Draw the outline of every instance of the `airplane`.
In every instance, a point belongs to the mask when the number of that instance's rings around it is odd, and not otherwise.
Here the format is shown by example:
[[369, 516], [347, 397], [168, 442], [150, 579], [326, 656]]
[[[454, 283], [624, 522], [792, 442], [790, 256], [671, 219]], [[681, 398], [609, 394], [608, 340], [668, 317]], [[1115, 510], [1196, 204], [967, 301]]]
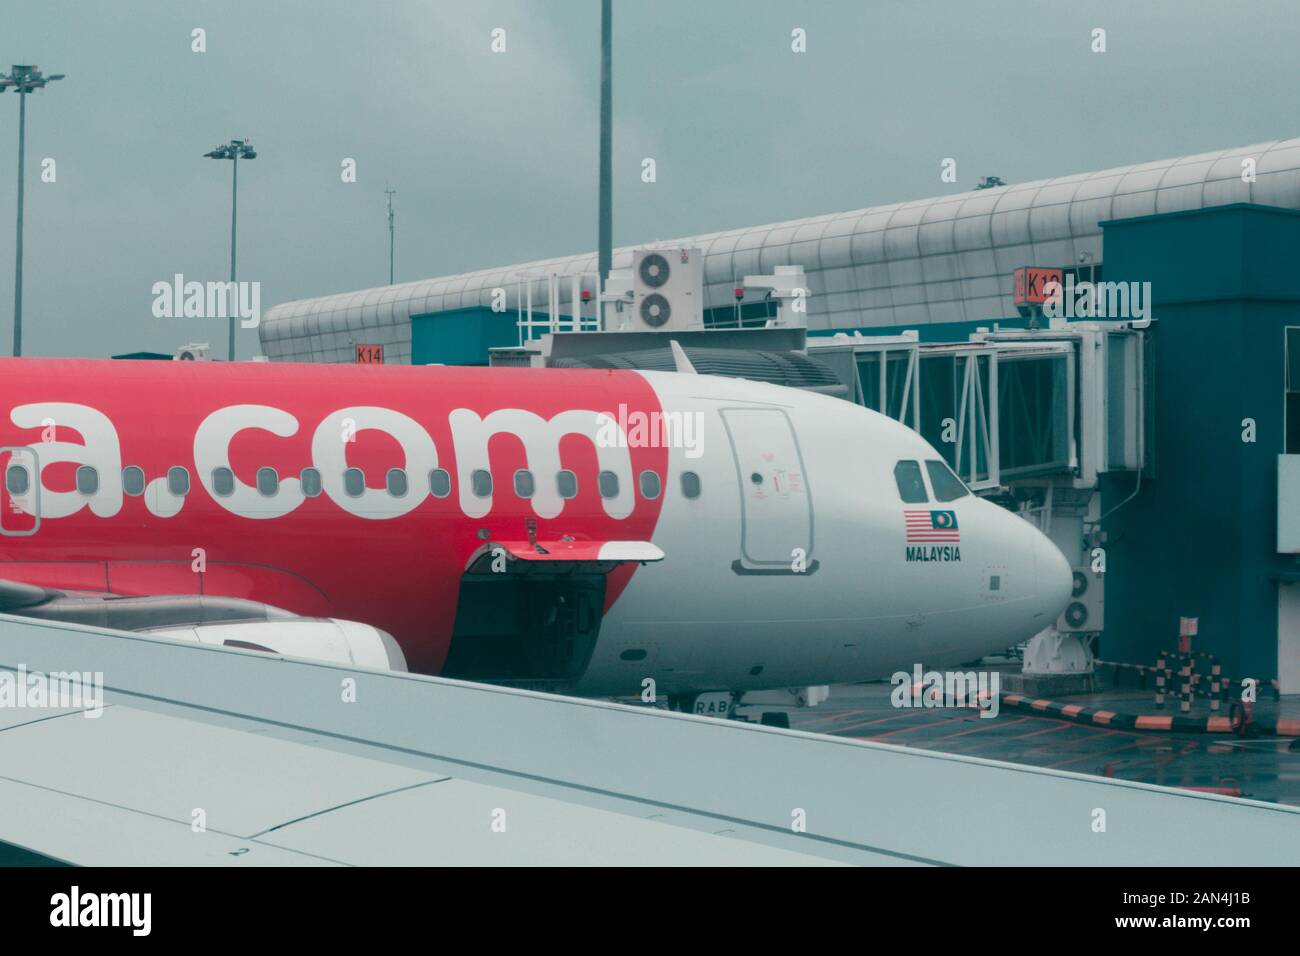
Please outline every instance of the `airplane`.
[[878, 679], [900, 670], [965, 662], [1018, 643], [1053, 624], [1072, 592], [1072, 569], [1050, 540], [1018, 515], [972, 494], [922, 436], [888, 417], [838, 398], [743, 379], [650, 371], [182, 362], [0, 358], [0, 613], [101, 626], [330, 661], [605, 697], [639, 695], [689, 709], [699, 697]]

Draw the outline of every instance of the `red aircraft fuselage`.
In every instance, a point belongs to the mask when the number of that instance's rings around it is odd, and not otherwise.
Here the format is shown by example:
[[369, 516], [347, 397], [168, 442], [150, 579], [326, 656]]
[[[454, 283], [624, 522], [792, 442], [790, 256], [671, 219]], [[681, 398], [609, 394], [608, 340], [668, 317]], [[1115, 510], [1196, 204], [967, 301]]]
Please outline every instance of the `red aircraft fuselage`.
[[[600, 492], [598, 450], [590, 435], [547, 428], [554, 416], [573, 410], [659, 412], [658, 398], [644, 379], [632, 372], [246, 364], [0, 360], [0, 447], [33, 449], [42, 469], [39, 507], [18, 508], [6, 490], [0, 540], [0, 577], [53, 588], [127, 595], [200, 594], [251, 599], [304, 615], [360, 620], [385, 630], [398, 640], [413, 670], [437, 674], [447, 655], [456, 613], [459, 582], [469, 560], [487, 541], [538, 539], [650, 541], [663, 499], [647, 500], [628, 482], [635, 498], [626, 516], [612, 516]], [[495, 491], [488, 513], [472, 517], [461, 508], [457, 454], [483, 438], [453, 435], [452, 411], [472, 423], [508, 409], [525, 427], [489, 429], [486, 444]], [[514, 473], [528, 468], [524, 435], [529, 442], [551, 443], [562, 468], [576, 475], [576, 493], [554, 518], [538, 517], [531, 501], [513, 492]], [[658, 447], [628, 447], [632, 472], [664, 471], [667, 451]], [[214, 492], [211, 461], [227, 460], [239, 492], [226, 497]], [[637, 566], [625, 563], [608, 574], [606, 609], [617, 599]], [[320, 471], [323, 487], [314, 497], [289, 492], [306, 467]], [[452, 490], [442, 498], [429, 493], [429, 471], [445, 470]], [[279, 484], [274, 496], [257, 492], [258, 471], [273, 468]], [[170, 469], [188, 472], [189, 493], [177, 497], [167, 485]], [[122, 471], [134, 467], [143, 470], [144, 491], [123, 490]], [[344, 469], [361, 469], [366, 490], [359, 496], [339, 478]], [[386, 485], [392, 468], [405, 472], [406, 494], [394, 496]], [[95, 492], [78, 489], [78, 468], [94, 468]], [[223, 409], [240, 424], [212, 428], [214, 415]], [[283, 420], [275, 432], [255, 424]]]

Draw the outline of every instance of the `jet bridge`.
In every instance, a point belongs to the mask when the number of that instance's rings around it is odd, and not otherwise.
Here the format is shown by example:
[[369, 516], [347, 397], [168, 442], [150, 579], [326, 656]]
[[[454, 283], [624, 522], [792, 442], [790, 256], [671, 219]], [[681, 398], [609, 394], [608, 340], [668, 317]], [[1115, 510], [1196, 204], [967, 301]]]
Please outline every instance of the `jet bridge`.
[[977, 331], [964, 343], [921, 343], [914, 331], [895, 336], [837, 335], [807, 340], [808, 354], [833, 370], [857, 403], [886, 414], [917, 430], [943, 453], [951, 467], [976, 491], [990, 491], [1022, 479], [1069, 478], [1072, 489], [1095, 489], [1100, 473], [1142, 469], [1145, 433], [1143, 407], [1145, 324], [1126, 322], [1059, 323], [1040, 331]]
[[836, 335], [807, 341], [807, 354], [829, 367], [858, 403], [896, 419], [921, 433], [976, 493], [999, 497], [1050, 536], [1075, 568], [1074, 598], [1054, 627], [1035, 638], [1025, 649], [1025, 674], [1064, 685], [1091, 675], [1091, 640], [1103, 630], [1105, 552], [1101, 523], [1099, 477], [1107, 473], [1130, 473], [1137, 494], [1146, 465], [1147, 331], [1151, 322], [1054, 322], [1046, 330], [979, 330], [963, 343], [921, 343], [914, 331], [895, 336]]

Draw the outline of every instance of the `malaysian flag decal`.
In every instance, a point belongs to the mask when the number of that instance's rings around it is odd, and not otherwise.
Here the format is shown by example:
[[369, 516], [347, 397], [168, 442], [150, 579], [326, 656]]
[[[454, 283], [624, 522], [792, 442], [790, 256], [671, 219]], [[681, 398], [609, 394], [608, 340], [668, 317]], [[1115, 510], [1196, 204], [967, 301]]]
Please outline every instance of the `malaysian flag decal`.
[[959, 532], [956, 512], [949, 510], [918, 510], [904, 509], [906, 536], [906, 542], [910, 544], [952, 544], [959, 543]]

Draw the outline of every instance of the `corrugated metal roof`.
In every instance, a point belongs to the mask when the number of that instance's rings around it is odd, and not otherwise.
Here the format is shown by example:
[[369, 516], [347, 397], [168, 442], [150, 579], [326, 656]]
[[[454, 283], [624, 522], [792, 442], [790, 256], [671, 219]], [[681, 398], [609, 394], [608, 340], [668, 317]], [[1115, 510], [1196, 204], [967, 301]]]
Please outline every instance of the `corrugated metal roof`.
[[[808, 324], [810, 328], [907, 325], [1000, 318], [1012, 314], [1011, 273], [1022, 265], [1067, 266], [1087, 252], [1102, 262], [1101, 221], [1245, 202], [1300, 210], [1300, 138], [1296, 138], [989, 189], [676, 239], [655, 245], [700, 247], [704, 253], [706, 307], [731, 304], [734, 281], [747, 274], [771, 273], [776, 265], [801, 264], [809, 277]], [[505, 288], [509, 309], [516, 307], [516, 284], [523, 273], [596, 271], [596, 255], [590, 254], [537, 261], [279, 304], [266, 312], [259, 329], [264, 353], [276, 360], [352, 361], [351, 342], [385, 343], [388, 362], [410, 362], [410, 316], [491, 304], [492, 289]], [[615, 249], [614, 268], [630, 268], [634, 247]], [[1255, 160], [1255, 181], [1243, 181], [1243, 160]]]

